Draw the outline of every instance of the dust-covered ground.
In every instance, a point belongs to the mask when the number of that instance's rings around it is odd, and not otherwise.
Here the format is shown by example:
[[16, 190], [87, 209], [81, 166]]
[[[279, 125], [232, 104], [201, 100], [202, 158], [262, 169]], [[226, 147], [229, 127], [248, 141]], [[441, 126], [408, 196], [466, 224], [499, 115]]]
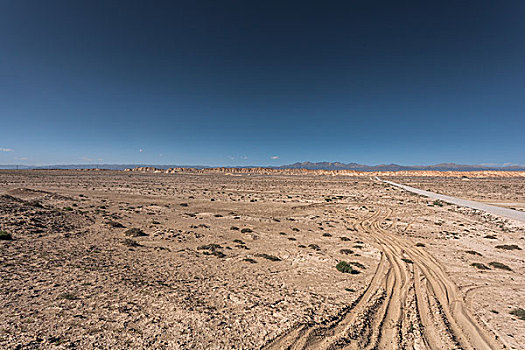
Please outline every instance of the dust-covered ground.
[[[150, 348], [183, 349], [334, 348], [404, 348], [439, 349], [525, 348], [525, 321], [510, 313], [525, 306], [524, 225], [474, 211], [431, 201], [378, 182], [369, 177], [158, 174], [99, 171], [0, 171], [0, 224], [4, 239], [0, 240], [0, 347], [8, 349], [67, 348], [137, 349]], [[449, 188], [442, 178], [438, 188], [429, 179], [411, 178], [406, 184], [425, 189], [465, 198], [461, 193], [477, 193], [469, 199], [523, 201], [523, 180], [500, 179], [497, 185], [484, 179], [456, 180]]]

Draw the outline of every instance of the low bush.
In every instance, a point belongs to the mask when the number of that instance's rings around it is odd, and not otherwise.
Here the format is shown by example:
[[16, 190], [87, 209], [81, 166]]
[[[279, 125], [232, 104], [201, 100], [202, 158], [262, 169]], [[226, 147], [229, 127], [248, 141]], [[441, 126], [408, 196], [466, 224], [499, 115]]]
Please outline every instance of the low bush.
[[74, 294], [66, 292], [59, 295], [59, 296], [61, 299], [72, 300], [76, 300], [79, 298]]
[[222, 249], [222, 245], [212, 243], [212, 244], [203, 245], [198, 247], [197, 249], [200, 250], [204, 250], [203, 254], [206, 255], [212, 255], [217, 257], [222, 258], [226, 257], [226, 254], [219, 250], [217, 249]]
[[142, 246], [139, 243], [132, 239], [128, 238], [127, 238], [123, 240], [123, 244], [130, 247], [137, 247]]
[[494, 248], [500, 249], [509, 250], [522, 250], [519, 246], [515, 244], [510, 244], [512, 245], [498, 245]]
[[0, 231], [0, 240], [11, 240], [13, 239], [11, 234], [5, 231], [1, 230]]
[[466, 250], [468, 251], [464, 251], [468, 254], [479, 256], [481, 256], [483, 255], [479, 253], [479, 252], [471, 250]]
[[521, 308], [517, 308], [511, 311], [510, 310], [510, 314], [515, 316], [519, 318], [521, 320], [525, 321], [525, 309]]
[[489, 270], [490, 268], [485, 265], [486, 264], [480, 263], [472, 263], [471, 266], [475, 267], [481, 270]]
[[282, 260], [278, 257], [277, 256], [271, 255], [264, 253], [258, 253], [260, 254], [256, 254], [256, 256], [264, 258], [271, 261], [280, 261]]
[[512, 269], [508, 266], [502, 263], [498, 262], [490, 262], [489, 265], [495, 268], [496, 268], [508, 271], [512, 271]]
[[117, 228], [124, 228], [125, 226], [120, 223], [116, 221], [108, 221], [107, 223], [110, 227]]
[[132, 228], [127, 230], [123, 233], [127, 236], [134, 237], [138, 237], [147, 236], [147, 234], [143, 232], [140, 228]]
[[345, 261], [341, 261], [336, 265], [336, 269], [341, 272], [344, 273], [356, 274], [360, 273], [359, 271], [354, 269], [351, 264], [350, 264]]
[[212, 243], [211, 244], [203, 245], [198, 247], [197, 249], [200, 250], [211, 250], [222, 249], [222, 246], [218, 244]]

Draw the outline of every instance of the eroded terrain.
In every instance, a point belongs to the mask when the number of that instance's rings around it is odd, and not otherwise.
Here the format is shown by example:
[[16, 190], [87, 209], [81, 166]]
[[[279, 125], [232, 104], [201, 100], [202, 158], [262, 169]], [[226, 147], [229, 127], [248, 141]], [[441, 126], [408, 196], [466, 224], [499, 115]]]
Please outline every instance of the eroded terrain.
[[[525, 306], [525, 284], [524, 225], [419, 197], [363, 176], [292, 176], [241, 174], [160, 174], [99, 171], [0, 171], [0, 225], [13, 239], [1, 240], [0, 278], [1, 282], [0, 348], [164, 348], [168, 349], [281, 348], [413, 348], [525, 348], [525, 322], [509, 312]], [[471, 199], [523, 201], [522, 191], [503, 191], [505, 187], [524, 189], [523, 179], [500, 179], [501, 187], [481, 179], [457, 180], [446, 194], [477, 193]], [[428, 179], [412, 178], [410, 185], [425, 182], [422, 188], [437, 191]]]

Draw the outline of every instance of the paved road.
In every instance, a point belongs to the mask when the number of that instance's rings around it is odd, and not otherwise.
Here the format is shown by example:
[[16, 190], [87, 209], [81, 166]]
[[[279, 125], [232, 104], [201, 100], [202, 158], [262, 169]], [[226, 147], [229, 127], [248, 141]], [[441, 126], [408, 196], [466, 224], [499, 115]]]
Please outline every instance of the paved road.
[[411, 192], [437, 200], [440, 200], [448, 203], [480, 210], [487, 212], [491, 214], [519, 221], [525, 223], [525, 212], [495, 206], [473, 201], [458, 198], [439, 194], [427, 191], [381, 179], [376, 177], [377, 180], [396, 186], [405, 190]]

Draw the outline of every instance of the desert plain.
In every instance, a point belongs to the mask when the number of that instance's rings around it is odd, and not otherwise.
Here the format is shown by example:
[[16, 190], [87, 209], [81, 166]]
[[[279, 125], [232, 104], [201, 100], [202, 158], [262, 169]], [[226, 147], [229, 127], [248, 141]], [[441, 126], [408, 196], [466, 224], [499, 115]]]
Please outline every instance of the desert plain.
[[[330, 173], [191, 172], [167, 173], [147, 171], [1, 170], [0, 181], [0, 349], [521, 349], [525, 349], [525, 223], [425, 198], [376, 180], [373, 176]], [[525, 211], [525, 176], [422, 176], [418, 174], [388, 174], [388, 180], [439, 193]]]

